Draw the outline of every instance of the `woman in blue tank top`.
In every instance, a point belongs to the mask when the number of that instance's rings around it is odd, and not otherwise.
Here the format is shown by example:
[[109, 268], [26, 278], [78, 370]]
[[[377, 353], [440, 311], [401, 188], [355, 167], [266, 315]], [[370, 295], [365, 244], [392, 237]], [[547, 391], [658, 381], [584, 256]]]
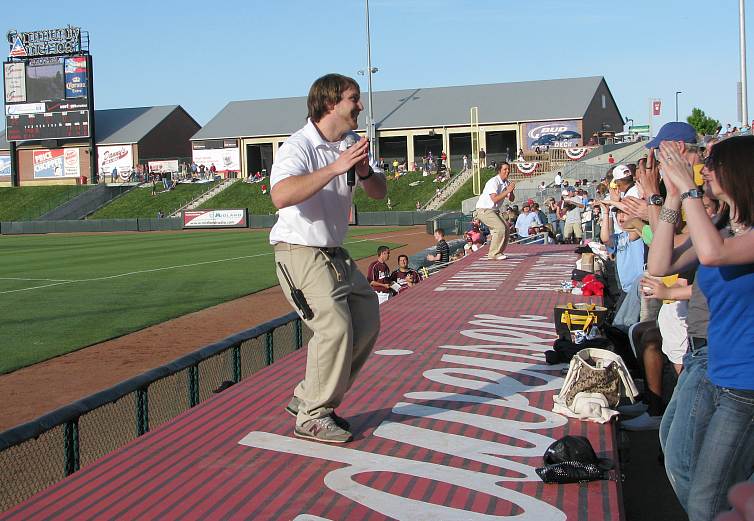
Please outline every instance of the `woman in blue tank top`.
[[697, 417], [690, 434], [697, 440], [698, 453], [690, 458], [688, 498], [685, 505], [690, 520], [712, 520], [717, 513], [729, 508], [726, 498], [727, 489], [735, 483], [749, 479], [754, 469], [754, 236], [751, 230], [754, 219], [754, 136], [736, 136], [715, 144], [705, 161], [703, 173], [706, 192], [729, 207], [731, 233], [723, 237], [706, 214], [699, 191], [695, 188], [692, 167], [683, 155], [684, 147], [676, 142], [663, 142], [660, 146], [660, 161], [668, 194], [659, 219], [666, 222], [677, 220], [682, 206], [685, 212], [693, 247], [683, 255], [696, 255], [700, 264], [695, 281], [703, 291], [709, 304], [707, 393], [700, 393], [704, 403], [696, 404]]

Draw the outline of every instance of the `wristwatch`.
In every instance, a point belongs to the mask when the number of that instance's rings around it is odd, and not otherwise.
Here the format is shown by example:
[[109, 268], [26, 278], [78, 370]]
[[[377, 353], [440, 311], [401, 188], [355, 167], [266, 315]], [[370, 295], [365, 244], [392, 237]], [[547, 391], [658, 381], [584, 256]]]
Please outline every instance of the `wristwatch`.
[[693, 188], [681, 194], [680, 198], [681, 204], [687, 198], [700, 199], [703, 195], [703, 190], [699, 188]]
[[362, 177], [362, 176], [357, 174], [360, 180], [365, 180], [369, 178], [375, 173], [371, 166], [371, 164], [368, 169], [368, 173], [366, 176]]
[[651, 194], [647, 199], [647, 205], [662, 206], [664, 203], [664, 198], [659, 194]]

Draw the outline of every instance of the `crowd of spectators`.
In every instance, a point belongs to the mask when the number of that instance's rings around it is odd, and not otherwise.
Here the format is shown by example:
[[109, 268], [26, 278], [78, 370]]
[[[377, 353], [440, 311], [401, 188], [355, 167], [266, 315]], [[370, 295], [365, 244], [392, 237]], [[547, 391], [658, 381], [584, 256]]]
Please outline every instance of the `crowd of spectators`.
[[[591, 249], [604, 254], [603, 272], [609, 290], [605, 300], [613, 311], [609, 327], [623, 333], [629, 348], [621, 354], [631, 359], [628, 364], [644, 386], [641, 403], [619, 408], [626, 418], [619, 425], [626, 430], [657, 430], [668, 479], [691, 521], [713, 520], [717, 514], [730, 508], [726, 495], [733, 484], [754, 479], [754, 327], [754, 315], [749, 307], [754, 291], [754, 180], [750, 170], [754, 162], [754, 136], [729, 131], [701, 143], [692, 126], [675, 121], [662, 127], [656, 138], [647, 143], [648, 155], [633, 164], [612, 164], [590, 202], [583, 193], [583, 183], [570, 189], [564, 180], [561, 200], [548, 199], [543, 212], [555, 235], [565, 240], [582, 239], [581, 216], [590, 210], [599, 224]], [[533, 220], [530, 209], [516, 218], [519, 235]]]
[[[647, 156], [632, 164], [617, 164], [614, 158], [602, 180], [593, 184], [586, 179], [569, 182], [558, 172], [554, 183], [560, 190], [560, 198], [548, 197], [541, 207], [533, 200], [502, 205], [498, 213], [514, 240], [538, 234], [560, 242], [586, 243], [604, 254], [603, 273], [611, 290], [605, 300], [611, 310], [610, 328], [624, 336], [631, 369], [644, 386], [640, 403], [620, 408], [625, 418], [621, 423], [623, 430], [657, 430], [668, 479], [690, 520], [712, 520], [720, 513], [747, 500], [754, 504], [754, 485], [737, 487], [728, 503], [727, 492], [736, 482], [754, 482], [754, 336], [754, 316], [749, 307], [754, 288], [754, 178], [749, 171], [754, 161], [754, 139], [749, 128], [719, 130], [716, 136], [700, 140], [692, 126], [675, 122], [663, 126], [655, 139], [647, 143]], [[478, 250], [486, 242], [489, 231], [481, 221], [474, 219], [465, 235], [467, 252]], [[544, 184], [537, 190], [541, 196], [547, 192]]]

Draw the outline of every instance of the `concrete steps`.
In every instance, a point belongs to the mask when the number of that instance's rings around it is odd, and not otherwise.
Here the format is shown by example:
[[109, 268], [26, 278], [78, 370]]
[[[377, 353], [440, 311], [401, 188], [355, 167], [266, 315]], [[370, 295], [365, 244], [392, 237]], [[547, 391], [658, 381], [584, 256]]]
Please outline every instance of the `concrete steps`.
[[435, 194], [422, 208], [422, 210], [437, 210], [443, 204], [465, 184], [472, 177], [473, 171], [472, 169], [467, 169], [462, 171], [453, 178], [442, 188], [440, 192]]
[[226, 179], [210, 190], [202, 194], [178, 209], [169, 216], [172, 217], [180, 216], [183, 210], [193, 210], [208, 200], [231, 186], [236, 182], [241, 180], [238, 178], [229, 178], [231, 179]]

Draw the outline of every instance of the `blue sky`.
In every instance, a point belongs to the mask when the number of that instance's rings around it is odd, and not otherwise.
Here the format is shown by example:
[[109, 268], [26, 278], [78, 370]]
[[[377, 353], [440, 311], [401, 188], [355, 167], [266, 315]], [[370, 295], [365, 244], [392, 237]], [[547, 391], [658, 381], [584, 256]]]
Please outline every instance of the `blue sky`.
[[[737, 121], [736, 84], [739, 79], [738, 30], [738, 1], [656, 0], [611, 1], [499, 0], [370, 0], [373, 65], [381, 69], [373, 77], [373, 90], [384, 90], [604, 75], [622, 113], [639, 124], [647, 124], [650, 98], [662, 98], [664, 115], [653, 120], [653, 127], [675, 118], [675, 92], [679, 90], [679, 115], [683, 120], [695, 105], [725, 124]], [[355, 73], [366, 66], [364, 0], [329, 2], [298, 0], [226, 0], [219, 2], [132, 0], [118, 3], [83, 0], [73, 3], [39, 0], [31, 4], [13, 1], [2, 6], [3, 30], [27, 31], [75, 25], [90, 32], [97, 109], [170, 104], [180, 104], [203, 125], [230, 101], [306, 95], [312, 80], [329, 71], [357, 77], [366, 91], [366, 81]], [[752, 66], [754, 25], [748, 27], [749, 70]]]

